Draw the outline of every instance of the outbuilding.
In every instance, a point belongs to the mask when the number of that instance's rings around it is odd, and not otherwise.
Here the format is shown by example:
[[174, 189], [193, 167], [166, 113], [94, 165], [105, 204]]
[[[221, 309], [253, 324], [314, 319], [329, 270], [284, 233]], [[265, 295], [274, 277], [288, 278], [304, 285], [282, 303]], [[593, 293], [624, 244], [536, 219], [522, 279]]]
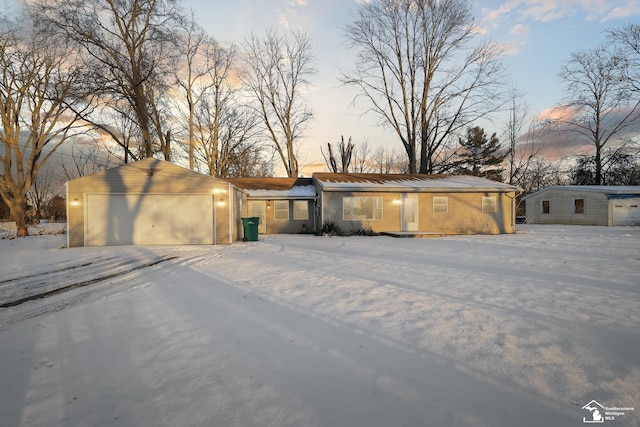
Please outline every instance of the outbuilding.
[[122, 245], [137, 245], [230, 244], [238, 237], [237, 215], [234, 211], [234, 203], [238, 196], [237, 191], [230, 183], [154, 158], [150, 158], [68, 181], [66, 187], [67, 195], [68, 247]]
[[640, 225], [640, 186], [550, 186], [523, 198], [526, 204], [526, 222], [533, 224], [564, 224], [614, 226], [621, 225]]

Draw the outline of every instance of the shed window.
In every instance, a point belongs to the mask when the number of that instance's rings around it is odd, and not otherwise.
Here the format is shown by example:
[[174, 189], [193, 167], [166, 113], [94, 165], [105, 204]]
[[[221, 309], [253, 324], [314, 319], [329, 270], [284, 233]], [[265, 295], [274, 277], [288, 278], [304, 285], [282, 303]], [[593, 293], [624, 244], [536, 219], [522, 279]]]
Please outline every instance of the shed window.
[[383, 197], [343, 197], [343, 220], [381, 220], [383, 217]]
[[585, 200], [583, 199], [574, 199], [574, 213], [577, 214], [584, 214], [585, 212]]
[[496, 197], [483, 197], [482, 200], [482, 211], [485, 212], [496, 212], [497, 208]]
[[542, 203], [542, 213], [545, 214], [550, 214], [550, 201], [548, 200], [543, 200]]
[[308, 202], [305, 200], [298, 200], [293, 202], [293, 220], [308, 220], [309, 215], [308, 210]]
[[274, 219], [277, 220], [288, 220], [289, 218], [289, 203], [288, 199], [283, 201], [274, 201]]
[[434, 197], [433, 200], [433, 212], [436, 213], [447, 213], [448, 211], [448, 197]]

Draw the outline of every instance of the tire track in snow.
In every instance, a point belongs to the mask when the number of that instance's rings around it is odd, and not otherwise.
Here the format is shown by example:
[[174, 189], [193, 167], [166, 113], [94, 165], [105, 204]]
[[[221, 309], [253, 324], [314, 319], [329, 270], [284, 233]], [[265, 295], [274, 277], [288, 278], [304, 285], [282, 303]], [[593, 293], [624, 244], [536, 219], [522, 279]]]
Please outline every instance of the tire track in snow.
[[[130, 273], [134, 271], [153, 266], [157, 264], [177, 258], [176, 256], [162, 256], [154, 259], [148, 262], [122, 270], [105, 274], [99, 274], [88, 279], [75, 282], [68, 285], [53, 288], [46, 291], [25, 296], [4, 302], [0, 304], [0, 308], [5, 308], [14, 307], [29, 301], [46, 298], [55, 295], [70, 291], [74, 289], [86, 286]], [[136, 263], [137, 259], [126, 259], [119, 266]], [[113, 266], [109, 264], [108, 268], [112, 270]], [[55, 272], [51, 272], [53, 275]]]

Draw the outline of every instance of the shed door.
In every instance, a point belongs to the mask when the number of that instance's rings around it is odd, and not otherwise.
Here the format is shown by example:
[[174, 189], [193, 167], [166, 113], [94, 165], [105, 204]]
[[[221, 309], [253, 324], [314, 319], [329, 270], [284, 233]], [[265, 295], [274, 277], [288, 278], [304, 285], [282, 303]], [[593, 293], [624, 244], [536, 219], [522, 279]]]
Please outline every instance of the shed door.
[[99, 194], [95, 195], [89, 194], [87, 198], [85, 241], [86, 246], [125, 245], [171, 245], [194, 244], [214, 244], [214, 226], [213, 195], [168, 194], [164, 195], [152, 194]]
[[636, 225], [640, 224], [640, 198], [622, 198], [620, 199], [614, 199], [609, 201], [613, 206], [613, 218], [612, 225]]

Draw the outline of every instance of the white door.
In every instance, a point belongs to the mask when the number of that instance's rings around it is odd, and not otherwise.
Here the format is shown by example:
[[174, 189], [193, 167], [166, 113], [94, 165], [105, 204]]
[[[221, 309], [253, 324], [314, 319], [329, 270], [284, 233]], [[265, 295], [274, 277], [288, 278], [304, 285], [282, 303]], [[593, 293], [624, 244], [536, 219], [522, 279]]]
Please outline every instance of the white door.
[[401, 199], [401, 231], [418, 231], [418, 194], [411, 194], [403, 193]]
[[171, 245], [194, 244], [214, 244], [214, 216], [212, 195], [168, 194], [164, 195], [150, 194], [89, 194], [87, 198], [85, 240], [86, 246], [125, 245]]
[[640, 198], [627, 198], [625, 199], [615, 199], [610, 201], [613, 205], [613, 218], [612, 225], [636, 225], [640, 224]]
[[258, 228], [258, 234], [266, 234], [266, 205], [265, 201], [257, 201], [248, 201], [248, 217], [260, 217]]

